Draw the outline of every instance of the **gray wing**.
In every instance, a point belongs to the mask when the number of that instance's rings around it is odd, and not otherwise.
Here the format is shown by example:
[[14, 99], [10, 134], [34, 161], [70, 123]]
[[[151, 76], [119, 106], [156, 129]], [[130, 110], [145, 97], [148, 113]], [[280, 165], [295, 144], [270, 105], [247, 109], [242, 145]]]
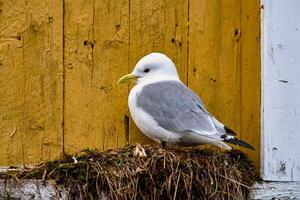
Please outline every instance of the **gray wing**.
[[179, 133], [192, 132], [205, 135], [214, 135], [218, 132], [215, 126], [213, 121], [213, 117], [207, 111], [201, 99], [191, 90], [182, 83], [177, 81], [163, 81], [155, 83], [144, 86], [137, 99], [137, 106], [141, 108], [152, 116], [158, 123], [162, 127], [168, 130]]

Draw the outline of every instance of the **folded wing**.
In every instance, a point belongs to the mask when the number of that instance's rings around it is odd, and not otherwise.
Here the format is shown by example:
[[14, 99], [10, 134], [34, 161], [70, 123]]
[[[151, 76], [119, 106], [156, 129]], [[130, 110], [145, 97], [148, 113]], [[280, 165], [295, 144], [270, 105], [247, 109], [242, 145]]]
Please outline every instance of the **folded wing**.
[[144, 86], [137, 99], [137, 106], [141, 108], [152, 116], [158, 123], [162, 127], [166, 129], [174, 132], [183, 133], [193, 132], [199, 134], [212, 137], [218, 135], [219, 137], [219, 132], [214, 122], [214, 117], [209, 113], [207, 111], [201, 99], [191, 90], [182, 83], [177, 81], [163, 81], [155, 83]]

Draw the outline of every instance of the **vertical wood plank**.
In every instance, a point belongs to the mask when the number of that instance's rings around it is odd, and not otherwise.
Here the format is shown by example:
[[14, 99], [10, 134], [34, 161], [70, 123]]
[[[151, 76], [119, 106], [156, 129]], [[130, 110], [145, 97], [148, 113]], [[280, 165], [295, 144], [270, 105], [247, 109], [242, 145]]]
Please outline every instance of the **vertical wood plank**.
[[219, 76], [221, 44], [221, 33], [220, 35], [221, 27], [221, 20], [220, 16], [221, 12], [221, 1], [215, 0], [211, 1], [205, 0], [198, 1], [194, 0], [190, 0], [189, 23], [189, 55], [188, 82], [190, 87], [203, 98], [207, 108], [212, 113], [218, 115], [217, 110], [218, 110], [216, 102], [218, 85], [220, 84], [218, 78]]
[[67, 151], [74, 151], [85, 148], [93, 148], [104, 149], [122, 147], [125, 143], [125, 137], [124, 116], [127, 110], [127, 87], [118, 87], [116, 83], [119, 77], [128, 72], [129, 18], [129, 4], [128, 0], [116, 1], [96, 1], [92, 0], [72, 1], [66, 1], [65, 8], [65, 42], [65, 54], [66, 60], [65, 64], [66, 72], [65, 101], [65, 147]]
[[[175, 62], [182, 81], [187, 82], [187, 44], [188, 46], [187, 37], [188, 23], [187, 19], [188, 9], [188, 1], [178, 0], [174, 1], [170, 0], [132, 0], [130, 3], [130, 71], [133, 69], [137, 61], [142, 57], [152, 52], [160, 52], [166, 54]], [[130, 122], [130, 142], [133, 143], [138, 142], [147, 143], [152, 142], [141, 133], [139, 131], [132, 120]]]
[[241, 1], [241, 8], [242, 30], [241, 34], [242, 50], [241, 64], [242, 70], [241, 69], [242, 81], [241, 85], [242, 87], [241, 91], [242, 121], [242, 129], [240, 137], [244, 140], [248, 142], [253, 145], [253, 147], [257, 150], [253, 151], [245, 150], [251, 160], [253, 160], [257, 168], [259, 168], [260, 158], [260, 150], [261, 137], [260, 130], [261, 97], [261, 71], [260, 60], [261, 62], [260, 39], [261, 35], [260, 30], [260, 1], [247, 0], [245, 1]]
[[95, 60], [94, 79], [97, 95], [95, 95], [94, 105], [93, 109], [99, 109], [101, 112], [94, 113], [93, 117], [97, 126], [97, 132], [102, 133], [102, 149], [108, 149], [122, 147], [125, 145], [125, 129], [124, 118], [127, 113], [127, 101], [128, 91], [126, 87], [121, 87], [117, 85], [117, 80], [123, 75], [128, 73], [129, 55], [129, 0], [114, 0], [108, 1], [104, 0], [95, 1], [95, 21], [94, 25], [95, 29], [95, 38], [96, 42], [95, 53]]
[[98, 147], [101, 142], [99, 133], [95, 133], [94, 120], [92, 119], [93, 113], [100, 112], [97, 109], [93, 110], [92, 105], [93, 98], [92, 94], [97, 92], [97, 88], [93, 88], [92, 82], [94, 63], [93, 49], [95, 44], [94, 39], [94, 0], [80, 0], [76, 1], [68, 0], [64, 0], [64, 61], [65, 75], [64, 98], [64, 147], [67, 152], [77, 151], [84, 148], [88, 148]]
[[[210, 1], [204, 0], [198, 1], [190, 0], [189, 33], [189, 63], [188, 78], [189, 86], [202, 97], [208, 109], [212, 114], [216, 115], [219, 120], [237, 132], [239, 137], [253, 145], [258, 150], [254, 152], [243, 149], [258, 166], [259, 162], [260, 122], [260, 88], [259, 39], [259, 10], [258, 1], [238, 1], [234, 0], [214, 1]], [[249, 60], [251, 63], [251, 71], [249, 68]], [[249, 15], [253, 16], [249, 20]]]
[[[262, 105], [262, 155], [261, 174], [264, 180], [269, 181], [294, 181], [300, 183], [300, 150], [299, 146], [300, 140], [300, 117], [299, 113], [300, 105], [300, 67], [299, 47], [300, 45], [300, 36], [299, 32], [300, 28], [300, 1], [295, 0], [291, 1], [287, 4], [283, 1], [273, 1], [265, 0], [261, 2], [263, 6], [262, 13], [262, 27], [263, 31], [262, 38]], [[296, 189], [300, 189], [299, 184]], [[254, 16], [249, 16], [250, 19]], [[288, 187], [293, 185], [286, 185]]]
[[240, 2], [235, 0], [229, 1], [191, 1], [190, 20], [190, 43], [189, 47], [190, 51], [189, 58], [189, 86], [199, 93], [206, 103], [208, 109], [221, 120], [229, 126], [239, 130], [236, 118], [241, 116], [235, 114], [238, 108], [237, 107], [240, 96], [237, 95], [240, 85], [237, 81], [239, 80], [239, 75], [238, 71], [240, 68], [239, 58], [241, 53], [239, 44], [240, 30]]
[[1, 1], [0, 24], [0, 87], [0, 165], [34, 163], [51, 159], [59, 155], [62, 151], [62, 0], [55, 0], [50, 2], [34, 0], [24, 1], [6, 1]]
[[228, 0], [224, 1], [221, 1], [220, 6], [221, 11], [219, 20], [218, 20], [220, 24], [218, 33], [220, 38], [219, 43], [220, 43], [218, 55], [219, 55], [219, 62], [218, 77], [216, 80], [217, 84], [216, 93], [217, 110], [214, 111], [220, 120], [229, 127], [233, 128], [237, 133], [241, 132], [241, 101], [241, 58], [241, 50], [242, 46], [240, 38], [241, 36], [241, 19], [240, 15], [241, 11], [241, 1], [233, 0]]

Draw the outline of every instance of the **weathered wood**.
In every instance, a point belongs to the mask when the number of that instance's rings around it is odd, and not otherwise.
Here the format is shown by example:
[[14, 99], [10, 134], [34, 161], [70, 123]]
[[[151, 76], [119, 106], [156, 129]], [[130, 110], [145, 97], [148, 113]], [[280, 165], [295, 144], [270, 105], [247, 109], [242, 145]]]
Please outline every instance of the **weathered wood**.
[[129, 57], [129, 19], [129, 0], [112, 0], [110, 1], [103, 0], [99, 1], [95, 1], [95, 38], [96, 42], [95, 53], [95, 59], [94, 80], [97, 90], [95, 91], [94, 110], [99, 109], [99, 111], [94, 113], [94, 117], [98, 120], [94, 122], [97, 126], [97, 132], [101, 133], [102, 147], [104, 149], [108, 149], [122, 147], [125, 145], [125, 128], [124, 119], [127, 112], [127, 101], [128, 91], [127, 87], [119, 87], [117, 84], [117, 80], [123, 75], [128, 73]]
[[253, 187], [251, 194], [251, 199], [268, 200], [272, 199], [273, 200], [279, 200], [296, 199], [300, 199], [300, 182], [265, 182], [261, 183], [256, 183]]
[[0, 5], [0, 97], [0, 165], [31, 163], [52, 159], [57, 156], [62, 152], [62, 46], [62, 0], [55, 0], [46, 2], [37, 0], [19, 1], [3, 0]]
[[250, 143], [255, 149], [255, 151], [243, 149], [256, 166], [259, 170], [260, 165], [261, 123], [260, 117], [261, 109], [261, 86], [260, 82], [261, 78], [260, 57], [261, 53], [260, 48], [260, 1], [246, 0], [242, 0], [241, 3], [241, 41], [241, 72], [241, 82], [235, 84], [240, 85], [241, 89], [237, 91], [237, 95], [241, 95], [241, 101], [236, 103], [241, 106], [240, 122], [242, 129], [239, 135], [241, 139]]
[[116, 148], [125, 145], [125, 137], [124, 116], [127, 111], [127, 87], [118, 87], [116, 83], [119, 77], [120, 77], [128, 72], [129, 27], [129, 4], [128, 0], [116, 1], [104, 1], [82, 0], [80, 1], [66, 1], [65, 6], [65, 61], [66, 82], [65, 89], [65, 147], [68, 152], [72, 152], [85, 148], [96, 148], [101, 149]]
[[31, 0], [21, 2], [4, 0], [0, 7], [0, 99], [0, 165], [27, 163], [51, 159], [61, 153], [63, 148], [70, 153], [85, 148], [97, 148], [101, 150], [118, 147], [137, 142], [148, 143], [152, 142], [139, 132], [132, 121], [128, 120], [129, 114], [127, 106], [128, 87], [115, 85], [118, 78], [131, 71], [138, 60], [146, 54], [155, 51], [166, 53], [176, 63], [181, 79], [195, 90], [204, 100], [209, 110], [230, 127], [239, 133], [240, 137], [255, 146], [257, 151], [248, 153], [257, 165], [259, 156], [259, 71], [259, 1], [213, 0], [174, 0], [131, 0], [111, 1], [99, 0], [64, 0], [43, 1]]
[[209, 111], [218, 117], [218, 119], [237, 132], [238, 136], [253, 145], [257, 151], [248, 151], [244, 149], [254, 162], [258, 168], [259, 164], [260, 122], [260, 55], [259, 39], [260, 35], [259, 26], [260, 22], [259, 13], [259, 1], [245, 0], [247, 1], [217, 1], [219, 0], [210, 1], [206, 0], [196, 1], [190, 0], [189, 35], [189, 58], [188, 81], [190, 87], [202, 97]]
[[61, 187], [59, 187], [55, 185], [55, 181], [46, 181], [30, 179], [28, 180], [21, 180], [17, 181], [15, 180], [6, 180], [0, 179], [0, 199], [11, 199], [34, 200], [63, 200], [67, 199], [68, 194], [68, 190], [66, 190]]
[[92, 81], [94, 65], [94, 47], [95, 43], [94, 38], [94, 0], [80, 0], [75, 2], [71, 0], [66, 0], [64, 3], [64, 68], [65, 75], [64, 98], [64, 147], [66, 152], [73, 152], [87, 147], [94, 148], [99, 147], [101, 143], [101, 136], [95, 132], [93, 122], [94, 122], [91, 102], [93, 98], [92, 94], [100, 91], [93, 87], [94, 85]]
[[[45, 180], [45, 181], [38, 179], [25, 179], [17, 180], [7, 179], [9, 180], [0, 179], [0, 199], [9, 199], [32, 200], [65, 200], [69, 199], [76, 200], [81, 200], [82, 198], [78, 191], [74, 190], [71, 185], [61, 186], [63, 185], [57, 185], [54, 180]], [[101, 192], [101, 198], [98, 200], [106, 200], [108, 199], [104, 192]]]
[[[0, 182], [0, 199], [11, 198], [9, 199], [36, 200], [58, 200], [68, 199], [68, 197], [71, 193], [69, 187], [66, 188], [56, 185], [54, 181], [48, 180], [46, 181], [30, 179], [26, 180], [5, 180], [1, 179]], [[264, 200], [277, 199], [283, 200], [292, 199], [300, 199], [300, 182], [265, 182], [263, 183], [256, 183], [252, 188], [250, 199]], [[103, 199], [106, 199], [105, 195], [103, 193]], [[74, 195], [76, 196], [80, 199], [79, 195]]]
[[300, 15], [300, 2], [296, 0], [289, 1], [288, 5], [285, 2], [264, 0], [263, 3], [264, 7], [263, 14], [263, 32], [262, 37], [263, 41], [262, 46], [263, 55], [262, 60], [263, 65], [262, 68], [263, 75], [262, 90], [264, 100], [262, 106], [263, 135], [262, 144], [262, 175], [264, 180], [277, 181], [300, 181], [300, 150], [299, 146], [300, 140], [300, 117], [299, 113], [300, 103], [300, 89], [299, 91], [300, 80], [299, 76], [300, 72], [300, 59], [299, 55], [300, 37], [300, 23], [299, 19]]

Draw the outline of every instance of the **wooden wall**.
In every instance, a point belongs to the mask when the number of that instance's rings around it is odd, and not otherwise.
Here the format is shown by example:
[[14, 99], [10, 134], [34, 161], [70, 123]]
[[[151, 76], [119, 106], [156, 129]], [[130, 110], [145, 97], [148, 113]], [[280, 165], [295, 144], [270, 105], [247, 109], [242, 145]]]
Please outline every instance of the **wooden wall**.
[[93, 148], [104, 149], [121, 147], [128, 143], [150, 143], [148, 139], [139, 132], [132, 121], [128, 119], [127, 98], [129, 87], [116, 85], [118, 78], [132, 70], [135, 64], [143, 55], [155, 51], [162, 52], [171, 57], [176, 64], [182, 80], [186, 83], [202, 97], [209, 111], [237, 132], [241, 138], [252, 144], [258, 150], [254, 152], [246, 151], [258, 166], [260, 151], [260, 7], [258, 0], [78, 0], [53, 0], [49, 1], [33, 0], [0, 0], [0, 165], [34, 163], [55, 158], [63, 152], [74, 152], [84, 148]]

